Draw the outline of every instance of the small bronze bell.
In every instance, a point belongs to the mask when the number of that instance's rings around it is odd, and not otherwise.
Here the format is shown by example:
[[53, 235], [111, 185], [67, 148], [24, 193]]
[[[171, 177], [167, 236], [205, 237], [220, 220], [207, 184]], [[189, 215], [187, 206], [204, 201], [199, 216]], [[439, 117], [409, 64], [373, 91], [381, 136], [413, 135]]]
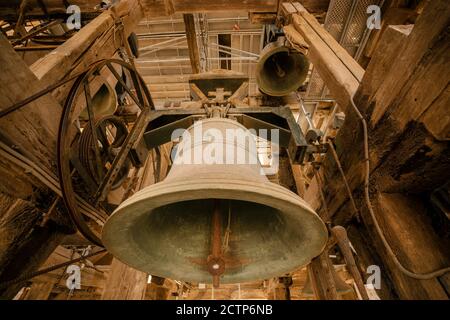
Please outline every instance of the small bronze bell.
[[308, 59], [301, 53], [289, 48], [284, 45], [284, 38], [280, 37], [277, 41], [269, 43], [261, 52], [260, 57], [256, 69], [256, 79], [259, 89], [264, 93], [270, 96], [283, 96], [295, 91], [303, 84], [307, 76], [309, 67]]

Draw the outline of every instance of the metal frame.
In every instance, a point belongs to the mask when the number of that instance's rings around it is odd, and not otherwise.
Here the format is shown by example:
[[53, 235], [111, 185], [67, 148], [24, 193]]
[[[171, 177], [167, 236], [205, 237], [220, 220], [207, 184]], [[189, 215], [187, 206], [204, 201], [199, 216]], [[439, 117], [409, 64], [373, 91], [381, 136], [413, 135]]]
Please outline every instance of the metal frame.
[[[280, 146], [286, 148], [293, 163], [302, 163], [305, 159], [308, 147], [308, 144], [295, 119], [288, 105], [279, 107], [235, 108], [228, 109], [227, 115], [234, 118], [240, 123], [249, 129], [276, 129], [280, 130]], [[154, 110], [150, 112], [148, 124], [143, 135], [147, 148], [151, 149], [171, 141], [171, 132], [177, 129], [186, 129], [192, 125], [195, 120], [206, 117], [208, 114], [205, 108], [190, 110], [178, 109]], [[269, 135], [268, 139], [270, 142], [271, 138]]]

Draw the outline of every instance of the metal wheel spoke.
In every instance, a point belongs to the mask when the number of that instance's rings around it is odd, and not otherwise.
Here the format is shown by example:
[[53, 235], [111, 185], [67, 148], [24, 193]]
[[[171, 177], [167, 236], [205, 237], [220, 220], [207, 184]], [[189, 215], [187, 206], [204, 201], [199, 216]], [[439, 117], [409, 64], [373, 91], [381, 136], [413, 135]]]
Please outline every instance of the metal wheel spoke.
[[[150, 109], [155, 109], [150, 94], [142, 79], [133, 66], [121, 60], [112, 59], [97, 61], [80, 74], [74, 76], [75, 81], [69, 93], [64, 107], [58, 139], [58, 166], [62, 195], [71, 219], [81, 234], [87, 239], [98, 246], [102, 246], [99, 230], [89, 223], [95, 221], [100, 225], [105, 222], [111, 209], [106, 199], [110, 191], [118, 187], [127, 176], [133, 164], [130, 160], [129, 155], [131, 149], [141, 137], [149, 120]], [[108, 68], [126, 92], [141, 110], [131, 125], [126, 123], [119, 114], [100, 118], [106, 121], [95, 119], [95, 111], [89, 85], [92, 80], [100, 75], [99, 71], [106, 66]], [[88, 122], [82, 131], [79, 125], [75, 136], [72, 127], [79, 121], [78, 114], [75, 114], [77, 98], [84, 94], [86, 103]], [[128, 86], [115, 68], [120, 67], [131, 80]], [[9, 108], [15, 110], [23, 105], [26, 101]], [[73, 158], [69, 151], [73, 145], [75, 151]], [[72, 169], [77, 171], [75, 175], [69, 175]], [[46, 93], [39, 93], [40, 97]], [[111, 129], [110, 124], [116, 128]]]
[[131, 73], [131, 78], [135, 89], [139, 99], [144, 106], [144, 100], [140, 89], [140, 85], [138, 80], [135, 74]]
[[108, 68], [113, 74], [122, 86], [127, 92], [134, 101], [141, 109], [141, 110], [144, 109], [144, 103], [139, 100], [131, 91], [123, 80], [114, 68], [110, 63], [108, 63], [106, 64]]
[[84, 89], [87, 107], [88, 113], [88, 118], [89, 124], [92, 134], [94, 143], [93, 144], [93, 148], [94, 150], [96, 163], [98, 174], [101, 180], [103, 177], [103, 167], [100, 155], [100, 151], [98, 147], [98, 141], [96, 129], [95, 130], [94, 116], [92, 108], [92, 101], [88, 80], [87, 82], [87, 78], [84, 82]]

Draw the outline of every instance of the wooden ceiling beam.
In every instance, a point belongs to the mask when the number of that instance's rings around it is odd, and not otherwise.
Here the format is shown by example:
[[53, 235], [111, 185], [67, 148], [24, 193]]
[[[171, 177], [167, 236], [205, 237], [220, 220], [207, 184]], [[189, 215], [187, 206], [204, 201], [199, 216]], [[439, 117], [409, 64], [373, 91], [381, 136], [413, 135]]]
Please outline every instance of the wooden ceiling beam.
[[199, 52], [195, 27], [195, 23], [193, 14], [184, 14], [183, 17], [185, 25], [185, 29], [188, 46], [189, 50], [189, 55], [193, 74], [194, 73], [200, 73], [200, 63]]

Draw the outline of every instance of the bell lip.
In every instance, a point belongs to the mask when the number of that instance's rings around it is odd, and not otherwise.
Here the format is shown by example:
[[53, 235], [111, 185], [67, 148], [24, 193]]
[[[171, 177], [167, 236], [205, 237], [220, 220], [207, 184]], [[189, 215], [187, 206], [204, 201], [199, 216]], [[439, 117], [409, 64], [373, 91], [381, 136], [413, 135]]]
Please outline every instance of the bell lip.
[[[217, 179], [202, 178], [194, 181], [184, 182], [177, 181], [161, 182], [151, 185], [141, 190], [125, 201], [113, 212], [104, 225], [102, 231], [102, 240], [105, 247], [115, 258], [128, 265], [139, 270], [153, 274], [152, 270], [147, 270], [138, 263], [131, 263], [122, 259], [125, 251], [129, 258], [130, 247], [126, 250], [118, 250], [110, 244], [128, 242], [134, 244], [126, 233], [120, 233], [113, 231], [109, 232], [110, 225], [122, 226], [128, 223], [129, 225], [142, 214], [133, 214], [132, 206], [152, 199], [153, 205], [147, 206], [149, 211], [168, 204], [183, 201], [206, 199], [229, 199], [255, 202], [279, 209], [279, 207], [273, 205], [272, 200], [286, 206], [282, 210], [289, 215], [298, 215], [299, 211], [303, 219], [309, 216], [317, 227], [322, 228], [323, 232], [317, 232], [322, 239], [317, 238], [314, 244], [314, 255], [294, 267], [290, 266], [283, 270], [276, 270], [272, 274], [268, 273], [261, 277], [239, 279], [238, 275], [230, 279], [221, 277], [221, 283], [234, 283], [258, 280], [277, 276], [308, 265], [313, 258], [321, 254], [325, 248], [328, 240], [328, 231], [323, 221], [305, 201], [297, 195], [289, 190], [272, 182], [262, 183], [249, 182], [244, 180], [228, 180], [222, 182]], [[169, 274], [161, 274], [153, 273], [158, 276], [193, 282], [211, 283], [211, 279], [191, 279], [187, 278], [179, 279]], [[138, 261], [141, 256], [139, 246], [134, 246], [134, 261]], [[243, 199], [243, 192], [246, 196], [253, 195], [255, 201]], [[166, 200], [175, 194], [177, 199]], [[111, 224], [115, 219], [119, 219], [118, 223]], [[122, 210], [128, 206], [128, 211]], [[306, 210], [298, 210], [301, 208]]]

